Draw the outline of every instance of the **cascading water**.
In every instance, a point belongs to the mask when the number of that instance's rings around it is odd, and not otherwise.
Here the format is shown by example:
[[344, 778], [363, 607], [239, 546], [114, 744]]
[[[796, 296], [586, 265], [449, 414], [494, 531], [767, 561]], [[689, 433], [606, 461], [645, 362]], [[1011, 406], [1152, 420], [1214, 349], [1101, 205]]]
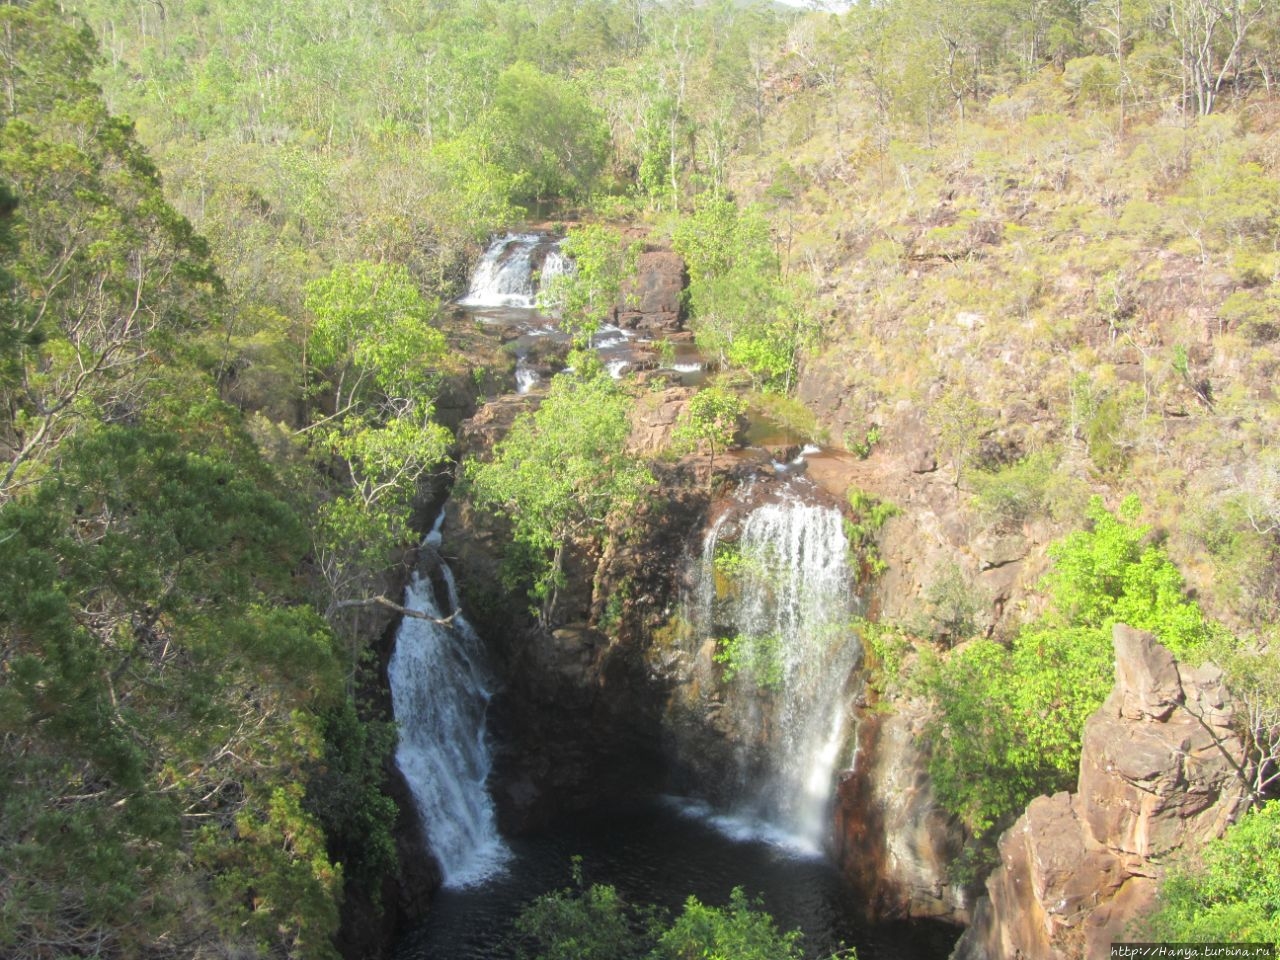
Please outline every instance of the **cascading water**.
[[532, 309], [537, 306], [538, 295], [552, 277], [572, 270], [572, 264], [559, 250], [557, 240], [544, 234], [512, 233], [494, 240], [480, 260], [472, 277], [468, 294], [457, 302], [464, 307], [511, 307]]
[[[466, 887], [486, 879], [500, 869], [509, 852], [498, 834], [494, 806], [485, 786], [491, 763], [484, 716], [491, 695], [482, 642], [460, 611], [455, 581], [449, 568], [441, 561], [438, 569], [445, 584], [450, 621], [443, 623], [406, 616], [401, 623], [388, 669], [394, 714], [399, 727], [398, 763], [410, 787], [429, 842], [441, 868], [445, 887]], [[431, 579], [416, 575], [406, 590], [405, 607], [444, 620]], [[439, 546], [443, 513], [424, 545]]]
[[838, 509], [809, 502], [802, 493], [809, 481], [797, 478], [785, 482], [774, 499], [751, 506], [757, 492], [748, 485], [735, 507], [720, 517], [704, 540], [690, 618], [699, 638], [716, 637], [718, 656], [732, 682], [726, 706], [743, 747], [739, 753], [738, 811], [775, 824], [816, 850], [823, 842], [833, 776], [847, 732], [847, 684], [862, 652], [849, 624], [856, 605], [842, 517]]

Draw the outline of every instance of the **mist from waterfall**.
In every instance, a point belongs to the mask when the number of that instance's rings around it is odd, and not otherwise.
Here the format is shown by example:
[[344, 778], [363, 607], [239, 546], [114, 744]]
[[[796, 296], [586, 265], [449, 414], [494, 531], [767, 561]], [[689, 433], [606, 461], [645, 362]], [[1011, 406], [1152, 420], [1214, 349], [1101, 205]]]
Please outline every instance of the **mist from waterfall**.
[[[406, 591], [404, 606], [439, 620], [452, 616], [447, 624], [408, 616], [403, 618], [388, 669], [394, 715], [400, 731], [396, 759], [409, 786], [429, 844], [441, 868], [444, 886], [458, 888], [480, 883], [499, 871], [510, 855], [497, 830], [495, 808], [485, 784], [492, 764], [484, 716], [493, 691], [482, 642], [460, 611], [455, 579], [442, 560], [438, 568], [448, 600], [442, 610], [431, 579], [415, 574]], [[432, 548], [440, 543], [440, 522], [425, 543]]]

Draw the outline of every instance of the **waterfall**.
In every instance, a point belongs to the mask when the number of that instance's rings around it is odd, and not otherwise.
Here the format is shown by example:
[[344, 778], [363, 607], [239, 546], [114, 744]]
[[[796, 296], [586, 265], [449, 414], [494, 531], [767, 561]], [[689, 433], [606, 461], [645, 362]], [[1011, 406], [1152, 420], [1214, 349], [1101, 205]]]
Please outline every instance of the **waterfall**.
[[[445, 887], [465, 887], [480, 882], [498, 870], [509, 855], [497, 831], [494, 806], [485, 786], [491, 763], [486, 737], [485, 712], [491, 693], [481, 640], [460, 612], [455, 581], [449, 567], [442, 562], [438, 568], [447, 590], [447, 608], [454, 616], [448, 625], [412, 617], [403, 617], [388, 669], [394, 715], [400, 731], [396, 759], [409, 785], [430, 845], [440, 865]], [[416, 574], [406, 590], [404, 606], [437, 618], [445, 617], [430, 579]], [[425, 545], [438, 546], [443, 512]]]
[[531, 309], [536, 308], [538, 293], [551, 277], [568, 272], [573, 266], [558, 248], [558, 240], [544, 234], [526, 233], [511, 233], [495, 239], [481, 258], [472, 277], [468, 294], [458, 301], [460, 305], [474, 307], [513, 307]]
[[833, 778], [847, 734], [848, 681], [862, 653], [849, 624], [856, 608], [842, 516], [837, 509], [805, 501], [809, 481], [799, 478], [784, 483], [776, 500], [750, 505], [758, 492], [748, 485], [739, 501], [715, 523], [703, 542], [690, 618], [699, 638], [716, 637], [718, 659], [731, 680], [726, 703], [739, 743], [739, 812], [762, 818], [816, 848], [822, 845]]
[[517, 358], [515, 374], [517, 393], [523, 395], [531, 391], [540, 381], [540, 377], [537, 371], [528, 364], [527, 356], [522, 355]]

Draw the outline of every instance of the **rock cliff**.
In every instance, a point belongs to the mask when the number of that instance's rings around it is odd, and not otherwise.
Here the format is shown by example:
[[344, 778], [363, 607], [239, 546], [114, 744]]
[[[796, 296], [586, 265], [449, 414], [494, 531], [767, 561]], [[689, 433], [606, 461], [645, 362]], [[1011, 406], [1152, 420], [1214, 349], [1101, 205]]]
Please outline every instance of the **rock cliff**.
[[999, 841], [1001, 864], [987, 881], [987, 896], [977, 903], [973, 922], [953, 953], [956, 960], [1066, 960], [1106, 958], [1112, 941], [1141, 939], [1138, 926], [1153, 904], [1156, 887], [1171, 854], [1218, 836], [1241, 810], [1242, 789], [1236, 773], [1244, 761], [1243, 746], [1231, 727], [1232, 715], [1220, 671], [1211, 666], [1192, 668], [1180, 663], [1151, 635], [1118, 624], [1114, 631], [1116, 682], [1109, 699], [1086, 721], [1078, 791], [1037, 798]]

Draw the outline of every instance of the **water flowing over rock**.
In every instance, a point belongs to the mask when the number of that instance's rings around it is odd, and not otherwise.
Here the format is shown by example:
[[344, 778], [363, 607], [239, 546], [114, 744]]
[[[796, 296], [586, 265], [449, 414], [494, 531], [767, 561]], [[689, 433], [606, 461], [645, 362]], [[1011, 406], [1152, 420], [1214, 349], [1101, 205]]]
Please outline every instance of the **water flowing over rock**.
[[[396, 759], [412, 792], [428, 841], [441, 869], [446, 887], [463, 887], [481, 881], [500, 868], [508, 853], [498, 833], [494, 806], [486, 787], [491, 761], [486, 734], [485, 712], [492, 692], [481, 641], [459, 610], [456, 586], [450, 569], [442, 561], [437, 568], [447, 597], [447, 613], [441, 609], [432, 580], [418, 573], [406, 589], [405, 607], [441, 619], [453, 614], [448, 624], [410, 617], [403, 618], [388, 669], [394, 714], [401, 731]], [[439, 543], [439, 523], [426, 542], [429, 547]]]
[[468, 307], [514, 307], [531, 309], [537, 306], [537, 295], [551, 277], [568, 272], [573, 267], [560, 251], [557, 238], [541, 233], [510, 233], [493, 240], [479, 262], [472, 277], [468, 294], [458, 302]]
[[856, 606], [842, 515], [836, 507], [815, 501], [813, 486], [799, 476], [777, 484], [747, 485], [713, 524], [703, 543], [687, 614], [702, 673], [712, 673], [711, 660], [720, 661], [729, 687], [721, 700], [715, 694], [704, 710], [714, 728], [733, 744], [734, 811], [771, 821], [816, 850], [826, 841], [833, 776], [847, 739], [848, 685], [860, 658], [860, 647], [848, 624]]
[[1048, 960], [1107, 957], [1111, 941], [1142, 939], [1128, 928], [1153, 908], [1156, 886], [1171, 855], [1219, 836], [1241, 809], [1243, 790], [1235, 771], [1244, 761], [1244, 748], [1232, 728], [1232, 717], [1220, 671], [1211, 666], [1192, 669], [1178, 661], [1150, 635], [1119, 624], [1115, 627], [1116, 683], [1108, 700], [1085, 722], [1078, 793], [1037, 798], [999, 841], [1001, 865], [987, 881], [988, 897], [979, 902], [974, 921], [952, 955], [959, 960], [998, 960], [1018, 956]]

